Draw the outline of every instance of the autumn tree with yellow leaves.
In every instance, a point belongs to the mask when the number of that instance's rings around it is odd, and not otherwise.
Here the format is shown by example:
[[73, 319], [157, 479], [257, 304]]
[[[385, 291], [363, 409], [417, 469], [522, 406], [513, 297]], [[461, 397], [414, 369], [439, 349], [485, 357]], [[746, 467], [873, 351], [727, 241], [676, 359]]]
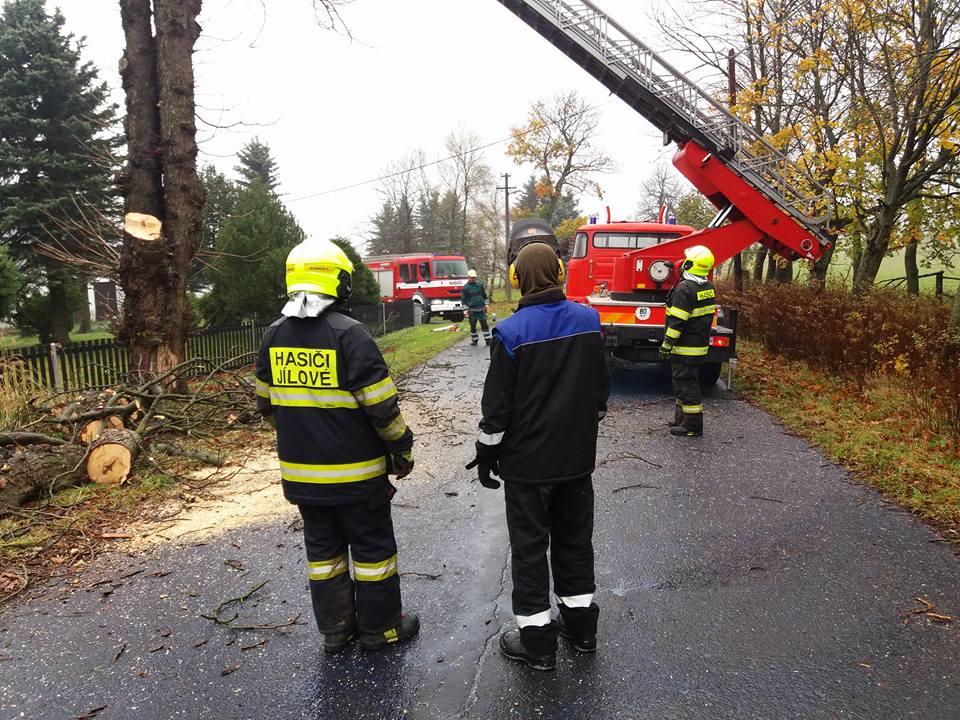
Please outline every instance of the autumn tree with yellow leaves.
[[[957, 225], [960, 160], [960, 2], [956, 0], [882, 0], [868, 3], [864, 0], [713, 0], [700, 7], [699, 14], [685, 19], [661, 18], [661, 25], [682, 49], [719, 73], [727, 69], [721, 48], [731, 45], [737, 49], [739, 89], [735, 111], [831, 190], [836, 200], [837, 246], [847, 251], [853, 260], [855, 288], [872, 286], [884, 257], [892, 248], [907, 247], [907, 270], [915, 275], [916, 244], [925, 243], [944, 258], [957, 249], [957, 235], [943, 230]], [[824, 278], [830, 255], [810, 270], [815, 278]], [[711, 35], [696, 33], [710, 15]], [[759, 280], [761, 268], [758, 262], [754, 278]]]
[[524, 125], [511, 128], [512, 139], [506, 153], [518, 165], [533, 165], [537, 173], [536, 193], [546, 207], [545, 218], [552, 222], [557, 208], [565, 194], [572, 190], [580, 193], [588, 191], [602, 197], [602, 191], [594, 176], [609, 172], [615, 168], [614, 161], [593, 144], [598, 131], [599, 115], [577, 92], [571, 91], [533, 104]]

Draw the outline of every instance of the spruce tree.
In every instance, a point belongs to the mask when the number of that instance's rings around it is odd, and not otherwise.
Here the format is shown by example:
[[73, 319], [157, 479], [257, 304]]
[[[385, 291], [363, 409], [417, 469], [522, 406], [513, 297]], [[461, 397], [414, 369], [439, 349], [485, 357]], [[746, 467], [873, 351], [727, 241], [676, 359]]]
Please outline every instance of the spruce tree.
[[304, 233], [276, 196], [257, 178], [237, 196], [234, 214], [222, 226], [215, 245], [218, 258], [215, 268], [209, 274], [212, 286], [209, 294], [200, 299], [201, 311], [207, 323], [215, 323], [246, 320], [255, 315], [262, 317], [277, 317], [286, 297], [285, 260], [291, 249], [304, 240]]
[[114, 215], [117, 194], [113, 184], [115, 165], [114, 152], [120, 141], [115, 133], [116, 107], [108, 102], [108, 87], [98, 80], [98, 69], [81, 58], [82, 43], [64, 31], [64, 16], [57, 10], [48, 14], [44, 0], [6, 0], [0, 19], [0, 242], [21, 267], [30, 286], [48, 288], [47, 306], [53, 339], [63, 343], [69, 340], [70, 296], [79, 283], [73, 270], [38, 254], [37, 243], [55, 245], [81, 255], [87, 238], [98, 231], [89, 220]]
[[330, 240], [341, 248], [353, 264], [354, 268], [351, 279], [352, 287], [352, 293], [349, 303], [350, 305], [375, 304], [380, 301], [380, 290], [378, 282], [372, 272], [363, 262], [362, 258], [349, 239], [338, 235]]
[[218, 262], [214, 253], [217, 239], [223, 226], [233, 216], [240, 188], [212, 165], [207, 164], [202, 168], [200, 175], [206, 194], [206, 200], [203, 211], [202, 234], [198, 254], [208, 256], [195, 258], [188, 288], [196, 292], [209, 287], [211, 282], [210, 267]]
[[244, 187], [248, 186], [257, 178], [268, 190], [274, 191], [279, 183], [277, 176], [277, 165], [267, 144], [254, 137], [241, 150], [238, 154], [239, 163], [234, 169], [240, 176], [240, 184]]
[[10, 259], [5, 247], [0, 244], [0, 320], [6, 319], [12, 313], [17, 301], [22, 283], [22, 277], [15, 263]]

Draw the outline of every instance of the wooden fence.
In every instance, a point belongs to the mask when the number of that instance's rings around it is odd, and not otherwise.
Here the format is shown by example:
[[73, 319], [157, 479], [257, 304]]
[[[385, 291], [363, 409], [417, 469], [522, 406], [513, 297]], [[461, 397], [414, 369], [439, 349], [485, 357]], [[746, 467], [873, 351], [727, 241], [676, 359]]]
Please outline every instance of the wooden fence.
[[[945, 275], [945, 271], [937, 271], [917, 275], [918, 279], [930, 277], [934, 277], [934, 290], [936, 298], [952, 298], [952, 296], [944, 292], [944, 281], [960, 281], [960, 277], [950, 276]], [[879, 286], [890, 287], [902, 287], [906, 285], [907, 279], [904, 275], [900, 277], [890, 278], [875, 283]]]
[[[0, 351], [0, 360], [18, 361], [24, 365], [36, 383], [42, 386], [63, 390], [102, 389], [116, 384], [129, 373], [129, 357], [127, 349], [111, 338], [70, 343], [65, 345], [52, 344]], [[186, 342], [186, 360], [203, 358], [211, 363], [195, 370], [195, 374], [204, 374], [212, 367], [221, 366], [225, 369], [236, 369], [253, 363], [253, 356], [269, 323], [254, 317], [253, 320], [235, 324], [215, 326], [192, 333]], [[366, 325], [375, 336], [414, 325], [412, 300], [392, 303], [358, 307], [353, 310], [354, 316]]]

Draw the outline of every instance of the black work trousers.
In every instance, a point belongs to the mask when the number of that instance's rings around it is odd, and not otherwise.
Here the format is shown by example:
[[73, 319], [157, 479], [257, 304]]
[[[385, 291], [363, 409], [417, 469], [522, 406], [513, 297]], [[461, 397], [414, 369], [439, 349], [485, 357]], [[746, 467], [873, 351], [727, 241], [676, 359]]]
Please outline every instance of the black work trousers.
[[339, 506], [297, 506], [303, 518], [309, 581], [314, 612], [319, 630], [325, 634], [342, 632], [356, 625], [362, 633], [379, 633], [399, 625], [401, 614], [401, 603], [396, 544], [391, 516], [390, 493], [385, 489], [376, 491], [366, 502]]
[[671, 363], [673, 389], [676, 399], [676, 405], [675, 418], [679, 425], [688, 431], [702, 432], [703, 426], [703, 414], [702, 393], [699, 381], [699, 365], [695, 365], [674, 359]]
[[550, 582], [547, 553], [549, 547], [555, 594], [565, 624], [572, 634], [579, 637], [596, 636], [599, 609], [592, 599], [595, 589], [593, 548], [592, 544], [594, 499], [591, 477], [586, 476], [577, 480], [553, 485], [533, 485], [505, 481], [506, 518], [511, 545], [513, 587], [512, 602], [524, 645], [529, 652], [541, 656], [556, 652], [558, 627], [550, 618]]
[[471, 339], [474, 344], [478, 341], [477, 325], [478, 321], [484, 336], [485, 342], [489, 342], [491, 336], [489, 330], [486, 312], [484, 311], [479, 312], [469, 311], [468, 316], [471, 333]]

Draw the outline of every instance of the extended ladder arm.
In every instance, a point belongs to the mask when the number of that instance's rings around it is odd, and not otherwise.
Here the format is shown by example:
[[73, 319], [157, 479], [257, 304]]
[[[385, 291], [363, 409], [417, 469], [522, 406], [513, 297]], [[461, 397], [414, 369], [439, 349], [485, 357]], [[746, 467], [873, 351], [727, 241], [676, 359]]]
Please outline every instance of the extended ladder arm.
[[592, 3], [585, 0], [498, 0], [662, 131], [680, 147], [673, 164], [720, 210], [734, 205], [729, 220], [754, 222], [761, 234], [759, 240], [786, 257], [816, 259], [832, 244], [829, 227], [832, 200], [829, 194], [809, 173], [767, 142], [763, 136], [731, 114], [711, 96]]

